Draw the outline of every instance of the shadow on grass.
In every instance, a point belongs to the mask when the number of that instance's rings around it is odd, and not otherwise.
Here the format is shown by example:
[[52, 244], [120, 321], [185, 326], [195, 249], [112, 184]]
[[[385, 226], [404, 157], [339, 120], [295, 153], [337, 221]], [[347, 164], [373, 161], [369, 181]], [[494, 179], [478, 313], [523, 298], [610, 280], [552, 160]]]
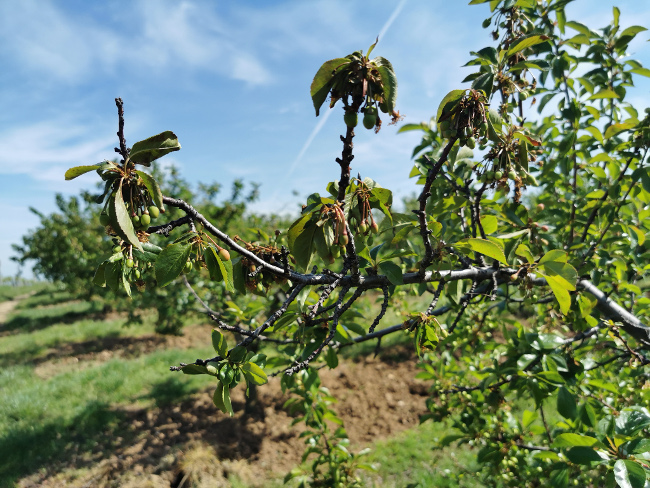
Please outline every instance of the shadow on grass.
[[0, 335], [6, 335], [17, 333], [31, 332], [43, 329], [56, 324], [70, 324], [83, 319], [103, 319], [110, 310], [108, 306], [98, 301], [83, 302], [72, 305], [42, 309], [35, 309], [23, 310], [11, 316], [4, 324], [0, 324]]
[[31, 296], [20, 301], [16, 307], [16, 310], [24, 310], [36, 307], [48, 306], [61, 304], [79, 298], [66, 291], [59, 291], [43, 290]]
[[[14, 365], [29, 364], [35, 366], [50, 361], [68, 357], [75, 357], [81, 360], [89, 360], [99, 353], [106, 352], [110, 353], [119, 352], [120, 357], [126, 359], [140, 356], [160, 348], [167, 340], [161, 336], [127, 337], [120, 337], [116, 330], [100, 338], [81, 342], [64, 342], [60, 344], [54, 344], [49, 347], [31, 343], [30, 347], [2, 354], [0, 358], [0, 368]], [[53, 349], [50, 353], [42, 354], [46, 349]]]
[[181, 381], [183, 380], [176, 375], [167, 378], [153, 385], [150, 392], [139, 399], [143, 400], [152, 399], [157, 407], [165, 407], [173, 403], [178, 403], [185, 398], [195, 390], [187, 381]]
[[[162, 458], [178, 446], [199, 438], [215, 447], [220, 459], [238, 459], [247, 458], [258, 453], [263, 439], [269, 435], [264, 429], [253, 428], [249, 417], [241, 415], [230, 418], [217, 411], [207, 394], [179, 401], [190, 391], [179, 385], [179, 380], [163, 381], [149, 396], [161, 407], [153, 408], [113, 407], [101, 402], [89, 402], [84, 411], [72, 419], [41, 424], [25, 425], [0, 434], [0, 488], [13, 487], [18, 479], [28, 476], [35, 487], [46, 478], [69, 469], [81, 469], [106, 462], [105, 479], [117, 478], [132, 466], [156, 467]], [[241, 412], [245, 406], [241, 402], [233, 401], [234, 411]]]

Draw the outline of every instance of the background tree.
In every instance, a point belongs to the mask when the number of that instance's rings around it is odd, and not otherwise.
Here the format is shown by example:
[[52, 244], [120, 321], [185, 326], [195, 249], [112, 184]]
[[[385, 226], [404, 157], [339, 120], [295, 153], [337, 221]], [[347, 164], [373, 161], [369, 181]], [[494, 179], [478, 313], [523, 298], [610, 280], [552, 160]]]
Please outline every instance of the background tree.
[[[340, 348], [394, 334], [411, 334], [424, 371], [419, 376], [432, 381], [427, 420], [450, 417], [457, 432], [441, 441], [476, 445], [484, 483], [494, 486], [604, 485], [641, 488], [650, 472], [648, 352], [647, 245], [650, 181], [646, 158], [650, 140], [650, 122], [625, 100], [635, 75], [650, 76], [650, 71], [625, 56], [628, 44], [644, 27], [620, 28], [617, 8], [610, 24], [598, 32], [565, 17], [566, 0], [493, 0], [484, 27], [492, 27], [495, 44], [471, 54], [478, 71], [467, 79], [472, 86], [446, 95], [431, 122], [404, 126], [402, 130], [424, 130], [411, 174], [422, 187], [416, 208], [405, 214], [392, 211], [392, 193], [370, 178], [352, 177], [353, 137], [361, 113], [364, 127], [379, 132], [384, 112], [396, 123], [397, 80], [389, 61], [360, 51], [326, 62], [317, 73], [310, 89], [317, 115], [328, 97], [332, 109], [341, 101], [345, 125], [339, 180], [326, 185], [327, 197], [314, 192], [307, 200], [300, 217], [285, 231], [259, 235], [253, 243], [231, 237], [178, 195], [164, 196], [154, 177], [138, 168], [181, 147], [173, 133], [165, 132], [126, 148], [122, 102], [118, 98], [120, 162], [70, 168], [67, 179], [96, 169], [105, 184], [104, 200], [106, 231], [118, 242], [113, 254], [100, 265], [94, 282], [130, 290], [146, 272], [163, 288], [194, 267], [214, 281], [223, 281], [226, 293], [253, 294], [256, 298], [218, 313], [203, 299], [202, 303], [216, 326], [211, 339], [217, 355], [171, 368], [185, 373], [215, 375], [214, 405], [232, 414], [229, 390], [244, 380], [249, 386], [267, 382], [266, 371], [282, 375], [282, 385], [296, 394], [296, 405], [309, 429], [306, 458], [314, 455], [311, 473], [291, 472], [304, 484], [334, 486], [357, 484], [357, 458], [348, 451], [344, 428], [331, 433], [326, 420], [337, 420], [315, 372], [322, 363], [335, 368]], [[403, 307], [406, 293], [430, 296], [427, 308], [407, 314], [401, 324], [378, 327], [389, 306]], [[186, 215], [153, 227], [145, 216], [165, 207], [180, 209]], [[150, 236], [181, 227], [188, 230], [162, 249], [149, 243]], [[361, 297], [377, 295], [381, 303], [373, 320], [355, 310]], [[282, 296], [270, 315], [260, 303]], [[220, 329], [240, 335], [231, 349]], [[269, 357], [250, 348], [267, 341]]]

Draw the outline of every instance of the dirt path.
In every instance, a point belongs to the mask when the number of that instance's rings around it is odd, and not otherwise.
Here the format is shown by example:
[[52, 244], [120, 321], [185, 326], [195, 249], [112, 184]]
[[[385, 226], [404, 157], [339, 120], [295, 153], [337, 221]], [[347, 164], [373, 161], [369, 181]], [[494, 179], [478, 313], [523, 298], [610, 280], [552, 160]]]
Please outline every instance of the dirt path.
[[34, 292], [29, 293], [17, 296], [10, 300], [0, 303], [0, 329], [6, 320], [10, 314], [18, 304], [22, 300], [27, 298], [34, 294]]

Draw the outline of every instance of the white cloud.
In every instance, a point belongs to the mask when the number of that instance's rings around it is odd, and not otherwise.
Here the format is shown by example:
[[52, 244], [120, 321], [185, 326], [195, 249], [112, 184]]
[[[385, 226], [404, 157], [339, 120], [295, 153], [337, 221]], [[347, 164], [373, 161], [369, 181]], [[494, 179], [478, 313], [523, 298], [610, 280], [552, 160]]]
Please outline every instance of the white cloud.
[[112, 148], [115, 144], [115, 136], [111, 130], [102, 131], [106, 136], [97, 136], [98, 131], [91, 127], [65, 120], [58, 120], [38, 123], [0, 133], [0, 146], [3, 150], [0, 162], [0, 174], [27, 174], [38, 180], [62, 183], [65, 169], [72, 166], [97, 163], [108, 157], [112, 157]]
[[48, 75], [68, 84], [83, 83], [100, 74], [133, 73], [143, 69], [159, 72], [173, 70], [177, 74], [179, 68], [212, 72], [228, 78], [240, 80], [252, 85], [266, 84], [272, 81], [270, 73], [252, 51], [245, 48], [244, 33], [228, 27], [207, 4], [199, 6], [193, 2], [181, 2], [141, 0], [130, 5], [124, 3], [122, 15], [127, 20], [119, 23], [99, 22], [89, 16], [81, 17], [47, 1], [24, 0], [20, 2], [3, 2], [0, 6], [0, 41], [4, 48], [0, 47], [0, 54], [11, 59], [22, 68]]

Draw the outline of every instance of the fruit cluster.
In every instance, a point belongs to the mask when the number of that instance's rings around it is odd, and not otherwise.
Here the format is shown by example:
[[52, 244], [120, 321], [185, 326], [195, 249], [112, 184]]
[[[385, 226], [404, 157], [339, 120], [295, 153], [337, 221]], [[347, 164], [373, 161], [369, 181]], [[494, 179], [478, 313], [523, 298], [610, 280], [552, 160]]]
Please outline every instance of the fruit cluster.
[[[273, 283], [284, 280], [271, 273], [265, 273], [263, 270], [259, 269], [254, 261], [243, 256], [240, 262], [243, 271], [244, 279], [244, 285], [249, 291], [260, 294], [265, 293], [266, 288]], [[254, 254], [267, 263], [274, 265], [281, 262], [282, 258], [282, 254], [277, 247], [270, 245], [258, 245], [247, 242], [243, 240], [239, 237], [235, 235], [234, 239], [242, 244], [246, 249]]]
[[449, 139], [458, 138], [461, 146], [466, 146], [471, 149], [476, 148], [476, 137], [484, 142], [488, 133], [488, 124], [485, 107], [487, 101], [483, 93], [475, 90], [471, 90], [455, 104], [452, 109], [442, 115], [439, 120], [439, 127], [443, 138]]
[[[200, 249], [195, 253], [190, 256], [186, 262], [183, 270], [186, 274], [191, 272], [193, 269], [199, 272], [202, 268], [207, 267], [204, 256]], [[213, 244], [217, 251], [219, 258], [223, 261], [230, 261], [230, 255], [229, 251], [215, 244]]]

